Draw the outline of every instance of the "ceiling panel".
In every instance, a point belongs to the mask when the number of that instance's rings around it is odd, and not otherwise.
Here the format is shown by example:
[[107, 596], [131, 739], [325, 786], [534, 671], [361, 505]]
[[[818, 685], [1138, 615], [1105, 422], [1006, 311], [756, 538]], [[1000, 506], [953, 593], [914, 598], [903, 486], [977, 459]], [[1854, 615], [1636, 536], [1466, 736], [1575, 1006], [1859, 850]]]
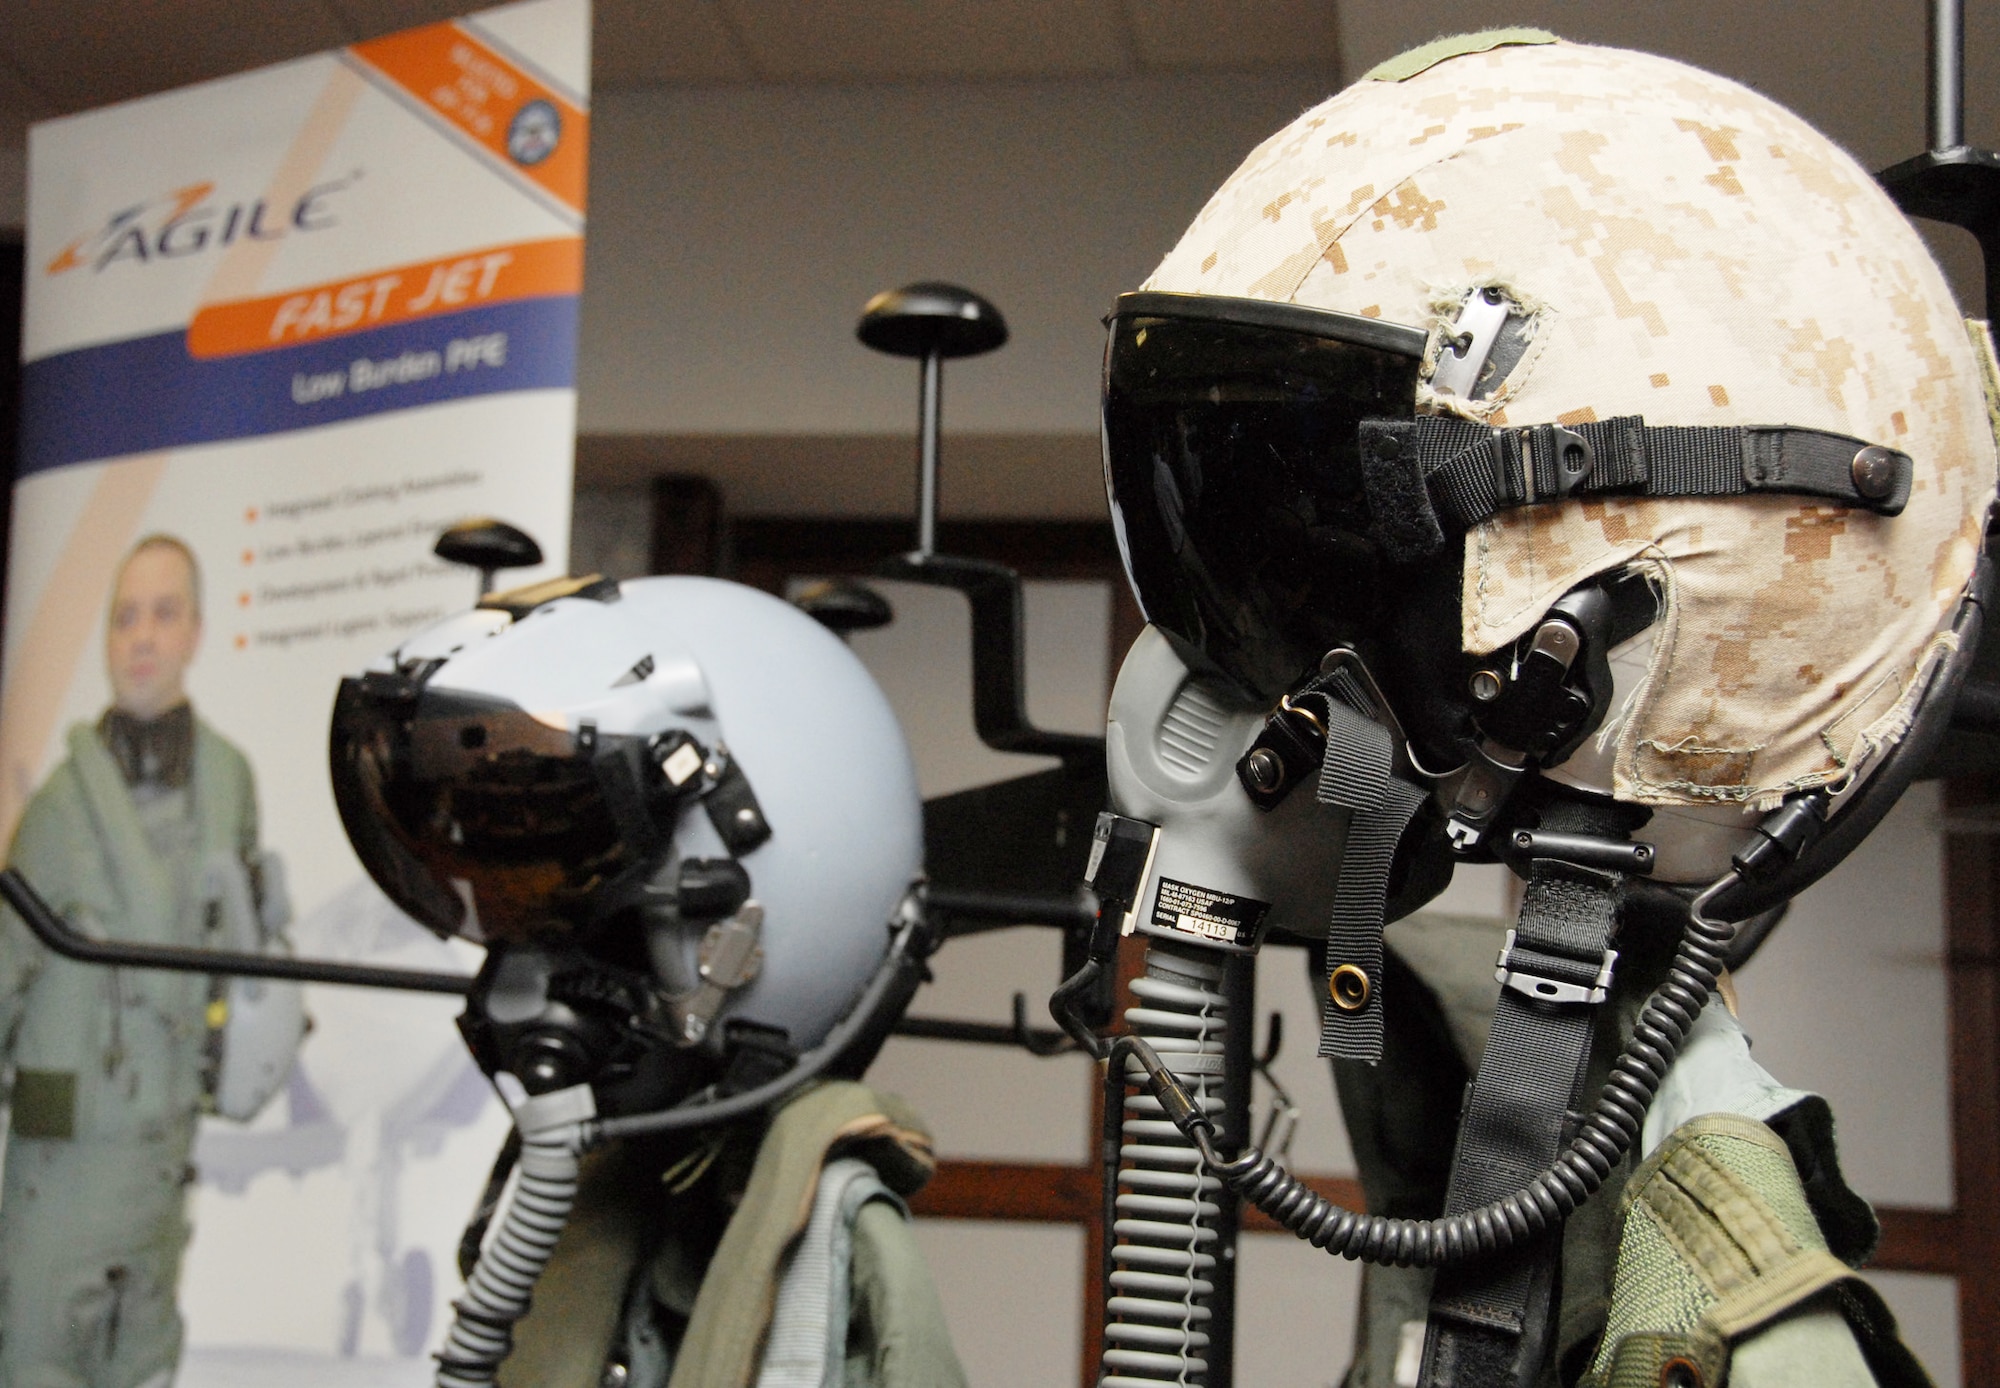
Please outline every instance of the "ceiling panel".
[[[342, 20], [349, 39], [360, 40], [457, 17], [482, 7], [477, 0], [322, 0]], [[238, 0], [239, 8], [267, 7], [273, 0]]]
[[6, 23], [0, 27], [0, 51], [60, 111], [78, 110], [253, 68], [341, 44], [346, 37], [335, 13], [313, 0], [268, 0], [250, 5], [241, 0], [6, 0]]
[[964, 0], [949, 4], [920, 0], [720, 0], [759, 75], [780, 80], [827, 81], [921, 77], [1045, 75], [1130, 72], [1137, 66], [1115, 0]]
[[31, 122], [56, 113], [54, 108], [37, 92], [28, 86], [11, 67], [0, 61], [0, 147], [17, 148], [25, 145], [26, 127]]
[[596, 0], [594, 17], [593, 88], [720, 83], [750, 80], [755, 74], [714, 0]]
[[[1332, 67], [1338, 63], [1333, 0], [813, 0], [596, 0], [595, 82], [599, 88], [775, 81], [819, 82], [1108, 74], [1205, 68]], [[0, 146], [18, 146], [29, 121], [180, 86], [478, 9], [480, 0], [0, 0]]]
[[1334, 0], [1124, 0], [1126, 16], [1141, 65], [1152, 71], [1278, 67], [1339, 67], [1339, 50]]
[[[1452, 28], [1471, 31], [1502, 24], [1542, 26], [1566, 38], [1665, 54], [1742, 82], [1786, 105], [1839, 141], [1867, 166], [1875, 169], [1922, 150], [1924, 139], [1926, 8], [1919, 0], [1824, 0], [1809, 9], [1789, 0], [1658, 0], [1642, 5], [1606, 4], [1599, 0], [1457, 0]], [[1401, 0], [1341, 0], [1342, 41], [1349, 72], [1352, 76], [1437, 34], [1436, 14]], [[1967, 5], [1967, 93], [1969, 113], [1991, 109], [1996, 64], [1991, 39], [1994, 4]], [[1967, 127], [1974, 141], [1994, 138], [1975, 123]]]

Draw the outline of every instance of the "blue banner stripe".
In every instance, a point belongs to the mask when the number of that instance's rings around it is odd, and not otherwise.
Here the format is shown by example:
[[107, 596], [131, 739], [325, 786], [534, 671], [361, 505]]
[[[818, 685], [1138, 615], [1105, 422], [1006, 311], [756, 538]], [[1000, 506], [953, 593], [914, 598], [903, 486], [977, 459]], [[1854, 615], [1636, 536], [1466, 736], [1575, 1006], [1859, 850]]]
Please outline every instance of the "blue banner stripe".
[[574, 385], [578, 301], [574, 295], [512, 301], [266, 352], [203, 360], [188, 355], [184, 330], [59, 353], [23, 365], [19, 477], [79, 462], [188, 445], [280, 433], [463, 397]]

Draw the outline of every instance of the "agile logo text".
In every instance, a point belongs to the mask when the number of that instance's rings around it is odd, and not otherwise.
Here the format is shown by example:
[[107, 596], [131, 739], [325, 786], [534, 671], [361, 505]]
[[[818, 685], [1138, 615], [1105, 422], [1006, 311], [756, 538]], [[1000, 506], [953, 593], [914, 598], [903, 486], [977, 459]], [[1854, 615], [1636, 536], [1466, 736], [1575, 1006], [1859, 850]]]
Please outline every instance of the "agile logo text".
[[98, 230], [75, 238], [44, 266], [44, 272], [51, 276], [86, 267], [96, 273], [120, 263], [148, 264], [156, 260], [179, 259], [228, 246], [240, 240], [273, 241], [291, 234], [323, 231], [339, 224], [331, 200], [361, 177], [361, 169], [344, 177], [310, 187], [289, 203], [274, 204], [263, 196], [241, 201], [217, 200], [214, 181], [194, 183], [112, 213]]

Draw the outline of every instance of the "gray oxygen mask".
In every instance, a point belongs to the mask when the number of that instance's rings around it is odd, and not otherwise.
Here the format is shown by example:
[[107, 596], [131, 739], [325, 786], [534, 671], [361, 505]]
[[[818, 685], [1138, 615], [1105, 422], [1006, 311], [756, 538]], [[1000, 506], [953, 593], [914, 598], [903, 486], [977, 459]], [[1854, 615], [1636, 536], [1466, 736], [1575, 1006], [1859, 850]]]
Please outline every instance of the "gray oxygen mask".
[[[1290, 795], [1269, 811], [1257, 808], [1241, 784], [1234, 767], [1260, 733], [1268, 712], [1213, 678], [1192, 671], [1162, 632], [1149, 625], [1125, 657], [1110, 702], [1106, 747], [1112, 814], [1101, 821], [1092, 863], [1100, 894], [1129, 904], [1121, 929], [1231, 952], [1249, 953], [1274, 930], [1302, 940], [1325, 937], [1351, 815], [1347, 809], [1320, 803], [1311, 792]], [[1115, 862], [1127, 863], [1125, 884], [1103, 881]], [[1113, 841], [1122, 851], [1106, 854]]]

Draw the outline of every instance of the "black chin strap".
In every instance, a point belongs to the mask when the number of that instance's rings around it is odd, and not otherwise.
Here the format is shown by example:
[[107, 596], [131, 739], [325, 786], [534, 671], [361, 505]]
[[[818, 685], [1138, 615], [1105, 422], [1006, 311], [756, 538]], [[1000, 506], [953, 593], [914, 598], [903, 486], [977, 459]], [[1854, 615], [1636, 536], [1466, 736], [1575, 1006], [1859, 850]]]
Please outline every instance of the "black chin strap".
[[1319, 1056], [1376, 1064], [1381, 1060], [1384, 1033], [1383, 940], [1389, 883], [1396, 852], [1405, 830], [1425, 799], [1425, 792], [1392, 774], [1393, 748], [1387, 728], [1333, 698], [1325, 698], [1326, 746], [1316, 799], [1351, 810], [1328, 934]]
[[1383, 936], [1390, 879], [1400, 841], [1427, 796], [1425, 791], [1394, 774], [1395, 744], [1383, 710], [1357, 673], [1359, 659], [1337, 663], [1284, 699], [1238, 764], [1238, 776], [1254, 804], [1268, 811], [1317, 771], [1316, 799], [1351, 811], [1329, 927], [1318, 1057], [1377, 1064], [1383, 1050]]
[[[1616, 952], [1612, 950], [1626, 878], [1542, 858], [1532, 863], [1519, 918], [1499, 962], [1500, 988], [1489, 1040], [1463, 1114], [1444, 1214], [1461, 1214], [1518, 1191], [1556, 1159], [1580, 1110], [1598, 1007], [1608, 995]], [[1421, 1388], [1528, 1388], [1549, 1353], [1559, 1289], [1560, 1228], [1503, 1256], [1439, 1271], [1430, 1301]], [[1645, 815], [1626, 806], [1558, 802], [1542, 812], [1544, 831], [1623, 842]]]

